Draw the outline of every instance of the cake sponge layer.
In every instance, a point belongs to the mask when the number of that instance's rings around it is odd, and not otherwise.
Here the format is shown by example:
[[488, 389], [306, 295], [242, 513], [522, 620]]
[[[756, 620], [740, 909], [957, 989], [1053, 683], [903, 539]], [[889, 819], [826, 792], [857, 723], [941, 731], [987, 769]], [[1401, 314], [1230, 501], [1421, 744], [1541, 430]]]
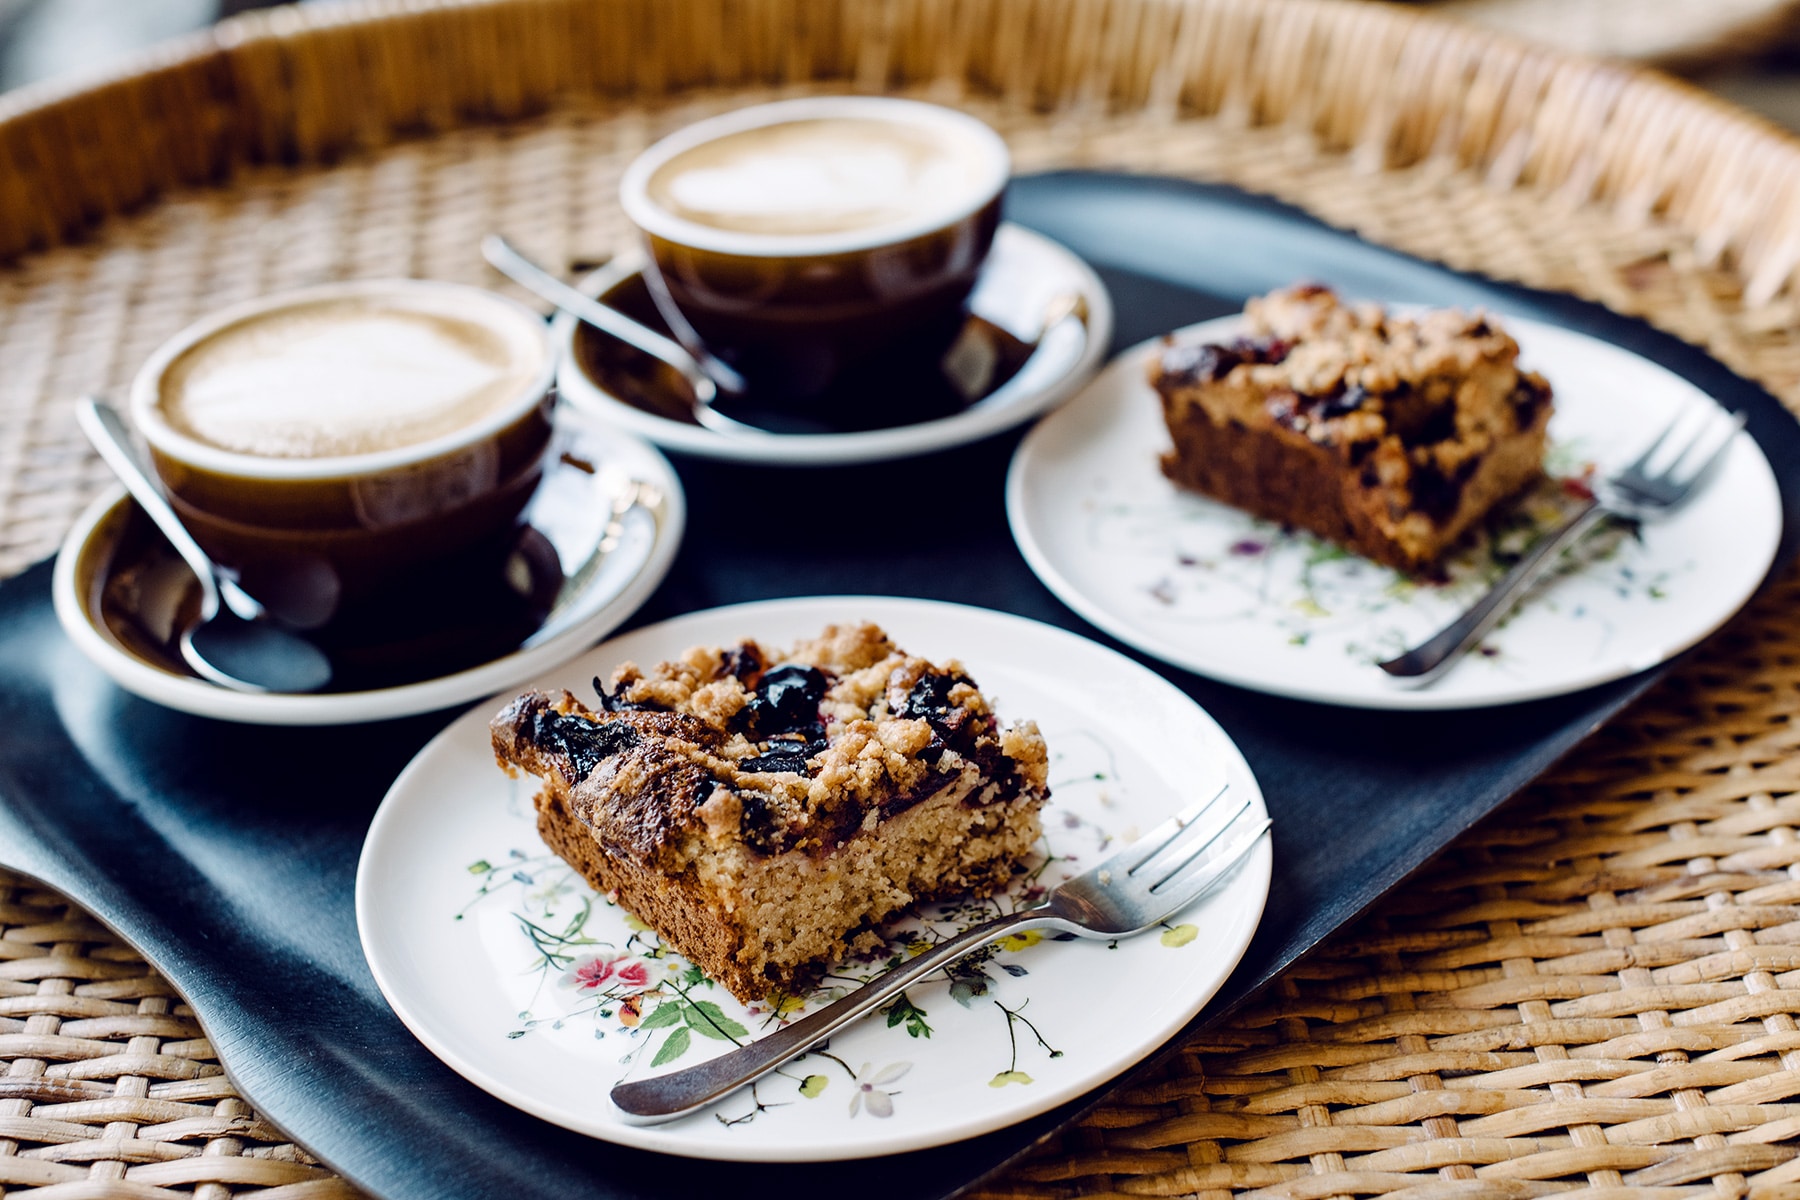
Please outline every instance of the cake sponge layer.
[[538, 828], [547, 845], [742, 1000], [797, 989], [829, 963], [880, 944], [876, 924], [916, 903], [999, 891], [1024, 864], [1040, 834], [1038, 812], [1048, 795], [1044, 742], [1032, 723], [1002, 724], [957, 663], [939, 667], [898, 650], [875, 626], [837, 627], [781, 656], [749, 641], [729, 649], [699, 648], [647, 672], [627, 663], [600, 692], [600, 709], [590, 710], [568, 693], [526, 693], [495, 717], [490, 728], [499, 762], [539, 777]]

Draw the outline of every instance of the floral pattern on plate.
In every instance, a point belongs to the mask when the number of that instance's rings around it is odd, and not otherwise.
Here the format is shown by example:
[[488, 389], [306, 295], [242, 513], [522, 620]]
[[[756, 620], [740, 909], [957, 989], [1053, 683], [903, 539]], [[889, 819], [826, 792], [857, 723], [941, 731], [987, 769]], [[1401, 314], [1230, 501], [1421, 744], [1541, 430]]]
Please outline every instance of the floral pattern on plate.
[[[1587, 496], [1595, 466], [1572, 446], [1552, 446], [1548, 478], [1482, 527], [1446, 562], [1441, 579], [1421, 580], [1367, 560], [1305, 531], [1284, 527], [1166, 485], [1141, 502], [1102, 499], [1106, 489], [1098, 483], [1090, 510], [1089, 543], [1131, 561], [1142, 595], [1138, 616], [1146, 622], [1202, 622], [1216, 626], [1240, 622], [1274, 627], [1294, 653], [1326, 647], [1368, 667], [1402, 652], [1451, 620], [1486, 592], [1540, 535], [1560, 524], [1577, 499]], [[1636, 526], [1606, 525], [1569, 554], [1536, 591], [1546, 609], [1590, 628], [1589, 655], [1603, 656], [1614, 626], [1638, 604], [1664, 602], [1696, 566], [1693, 560], [1649, 562]], [[1503, 652], [1504, 637], [1491, 635], [1470, 660], [1481, 669], [1506, 673], [1514, 668]], [[1550, 595], [1544, 589], [1555, 580], [1563, 581]]]
[[[471, 899], [448, 919], [462, 921], [501, 914], [517, 933], [518, 975], [530, 983], [528, 998], [505, 1035], [509, 1039], [567, 1033], [619, 1044], [624, 1079], [647, 1069], [684, 1066], [762, 1035], [805, 1013], [835, 1001], [903, 961], [992, 917], [1041, 902], [1048, 889], [1085, 869], [1083, 858], [1106, 850], [1115, 839], [1090, 813], [1104, 814], [1128, 802], [1109, 747], [1088, 730], [1064, 733], [1051, 761], [1053, 799], [1046, 808], [1040, 850], [1002, 895], [943, 903], [901, 914], [884, 925], [882, 947], [830, 968], [804, 995], [775, 994], [758, 1003], [742, 1004], [618, 903], [615, 896], [595, 892], [575, 870], [542, 847], [515, 846], [462, 868], [476, 881]], [[889, 1034], [894, 1055], [907, 1054], [907, 1042], [934, 1037], [933, 1012], [945, 1003], [991, 1012], [991, 1041], [1006, 1037], [1005, 1066], [987, 1073], [989, 1058], [969, 1057], [969, 1069], [991, 1087], [1036, 1083], [1020, 1060], [1064, 1058], [1027, 1013], [1033, 999], [1029, 951], [1045, 940], [1074, 941], [1074, 935], [1030, 930], [1006, 935], [889, 1001], [872, 1020]], [[892, 1117], [900, 1091], [892, 1087], [913, 1065], [906, 1058], [855, 1067], [826, 1045], [778, 1070], [713, 1114], [723, 1127], [737, 1128], [786, 1106], [850, 1089], [849, 1116]], [[1190, 945], [1197, 933], [1195, 925], [1166, 923], [1157, 944], [1174, 951]], [[532, 780], [511, 780], [507, 809], [522, 820], [529, 815]]]
[[1221, 985], [1251, 940], [1267, 891], [1273, 855], [1265, 842], [1211, 893], [1159, 930], [1113, 942], [1021, 934], [909, 989], [903, 999], [832, 1036], [829, 1045], [708, 1110], [663, 1125], [630, 1125], [607, 1099], [613, 1084], [695, 1064], [851, 987], [907, 953], [1087, 867], [1109, 839], [1130, 840], [1221, 781], [1261, 809], [1255, 777], [1223, 731], [1184, 694], [1151, 671], [1080, 636], [1005, 614], [893, 597], [827, 597], [763, 602], [689, 615], [619, 636], [535, 685], [550, 688], [608, 673], [622, 661], [657, 662], [697, 644], [790, 643], [833, 622], [875, 620], [908, 650], [937, 660], [959, 658], [1001, 715], [1036, 719], [1054, 756], [1044, 858], [1002, 898], [943, 905], [888, 925], [881, 953], [838, 966], [816, 992], [743, 1006], [547, 853], [536, 836], [531, 780], [511, 780], [495, 766], [486, 724], [505, 696], [454, 721], [400, 776], [373, 821], [358, 874], [357, 915], [375, 981], [408, 1028], [453, 1069], [510, 1104], [574, 1130], [642, 1148], [692, 1156], [761, 1161], [818, 1161], [905, 1152], [977, 1135], [1041, 1113], [1093, 1090], [1173, 1037]]
[[[1107, 632], [1167, 662], [1247, 688], [1303, 699], [1370, 708], [1465, 708], [1509, 703], [1578, 690], [1654, 666], [1707, 634], [1735, 612], [1762, 580], [1781, 534], [1780, 501], [1772, 473], [1753, 439], [1740, 433], [1710, 482], [1682, 510], [1637, 530], [1604, 526], [1528, 597], [1470, 658], [1427, 689], [1409, 689], [1373, 665], [1433, 635], [1474, 601], [1540, 531], [1554, 524], [1568, 495], [1633, 458], [1676, 413], [1714, 406], [1688, 381], [1623, 349], [1560, 328], [1504, 316], [1526, 363], [1546, 374], [1555, 389], [1547, 483], [1505, 509], [1452, 556], [1441, 581], [1414, 580], [1302, 532], [1288, 530], [1174, 486], [1158, 468], [1170, 440], [1145, 369], [1160, 340], [1125, 352], [1068, 405], [1039, 424], [1022, 443], [1009, 474], [1007, 501], [1014, 536], [1032, 569], [1066, 603]], [[1235, 317], [1175, 333], [1182, 340], [1230, 336]]]

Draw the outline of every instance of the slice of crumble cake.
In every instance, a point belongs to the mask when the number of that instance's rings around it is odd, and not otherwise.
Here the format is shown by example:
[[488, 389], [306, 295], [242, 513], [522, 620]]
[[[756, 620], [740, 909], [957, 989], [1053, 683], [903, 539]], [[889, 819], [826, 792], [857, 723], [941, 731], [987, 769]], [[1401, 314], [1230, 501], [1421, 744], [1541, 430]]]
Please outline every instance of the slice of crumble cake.
[[1461, 536], [1488, 513], [1541, 478], [1552, 391], [1542, 376], [1517, 368], [1518, 345], [1489, 317], [1449, 309], [1397, 315], [1372, 304], [1346, 305], [1329, 288], [1303, 284], [1248, 301], [1244, 335], [1224, 343], [1171, 343], [1152, 359], [1149, 376], [1160, 397], [1174, 449], [1163, 457], [1163, 470], [1174, 482], [1273, 521], [1304, 528], [1379, 562], [1410, 572], [1430, 572]]
[[646, 671], [629, 662], [617, 670], [593, 711], [567, 693], [525, 693], [489, 723], [500, 765], [538, 776], [538, 829], [550, 848], [742, 1000], [796, 989], [820, 969], [849, 954], [880, 946], [877, 923], [914, 903], [997, 892], [1019, 871], [1040, 835], [1039, 810], [1048, 796], [1045, 744], [1033, 722], [1001, 722], [956, 662], [939, 666], [899, 650], [880, 628], [835, 625], [784, 655], [749, 641], [730, 649], [696, 648]]

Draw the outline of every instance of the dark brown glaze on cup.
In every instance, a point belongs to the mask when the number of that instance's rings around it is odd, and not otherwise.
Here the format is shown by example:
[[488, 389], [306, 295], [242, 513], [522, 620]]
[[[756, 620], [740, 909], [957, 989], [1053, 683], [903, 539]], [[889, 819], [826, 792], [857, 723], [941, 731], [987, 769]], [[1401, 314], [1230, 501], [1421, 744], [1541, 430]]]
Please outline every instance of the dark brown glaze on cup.
[[709, 350], [737, 369], [757, 395], [805, 400], [823, 393], [840, 375], [897, 346], [913, 357], [933, 359], [947, 349], [964, 320], [963, 306], [987, 256], [1000, 221], [1002, 193], [982, 207], [932, 233], [895, 243], [834, 254], [742, 255], [697, 248], [647, 233], [651, 264], [646, 274], [660, 311], [692, 351]]
[[514, 522], [538, 485], [550, 445], [553, 394], [515, 421], [486, 438], [434, 458], [361, 476], [289, 479], [239, 476], [206, 470], [151, 448], [153, 465], [181, 520], [216, 562], [250, 576], [305, 558], [321, 559], [335, 571], [346, 604], [372, 596], [420, 564], [454, 555], [498, 534]]

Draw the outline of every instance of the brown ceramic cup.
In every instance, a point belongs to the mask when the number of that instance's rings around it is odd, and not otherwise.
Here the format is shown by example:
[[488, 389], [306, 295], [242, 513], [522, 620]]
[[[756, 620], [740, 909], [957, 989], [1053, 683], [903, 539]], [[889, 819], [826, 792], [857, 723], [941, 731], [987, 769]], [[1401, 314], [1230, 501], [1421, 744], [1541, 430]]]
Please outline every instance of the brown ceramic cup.
[[148, 444], [152, 466], [181, 519], [215, 560], [239, 574], [254, 595], [258, 582], [300, 578], [332, 588], [331, 612], [366, 600], [426, 562], [444, 559], [505, 535], [537, 486], [550, 444], [555, 360], [543, 320], [523, 306], [477, 287], [423, 280], [379, 280], [335, 284], [276, 294], [222, 310], [182, 330], [143, 364], [130, 393], [133, 420]]
[[743, 109], [687, 127], [650, 148], [629, 166], [621, 185], [622, 206], [648, 245], [647, 282], [661, 314], [692, 353], [710, 352], [738, 370], [759, 400], [815, 398], [846, 374], [890, 354], [931, 362], [948, 347], [963, 323], [962, 306], [976, 281], [997, 229], [1010, 162], [1005, 143], [991, 128], [958, 111], [909, 100], [842, 96], [805, 98]]

